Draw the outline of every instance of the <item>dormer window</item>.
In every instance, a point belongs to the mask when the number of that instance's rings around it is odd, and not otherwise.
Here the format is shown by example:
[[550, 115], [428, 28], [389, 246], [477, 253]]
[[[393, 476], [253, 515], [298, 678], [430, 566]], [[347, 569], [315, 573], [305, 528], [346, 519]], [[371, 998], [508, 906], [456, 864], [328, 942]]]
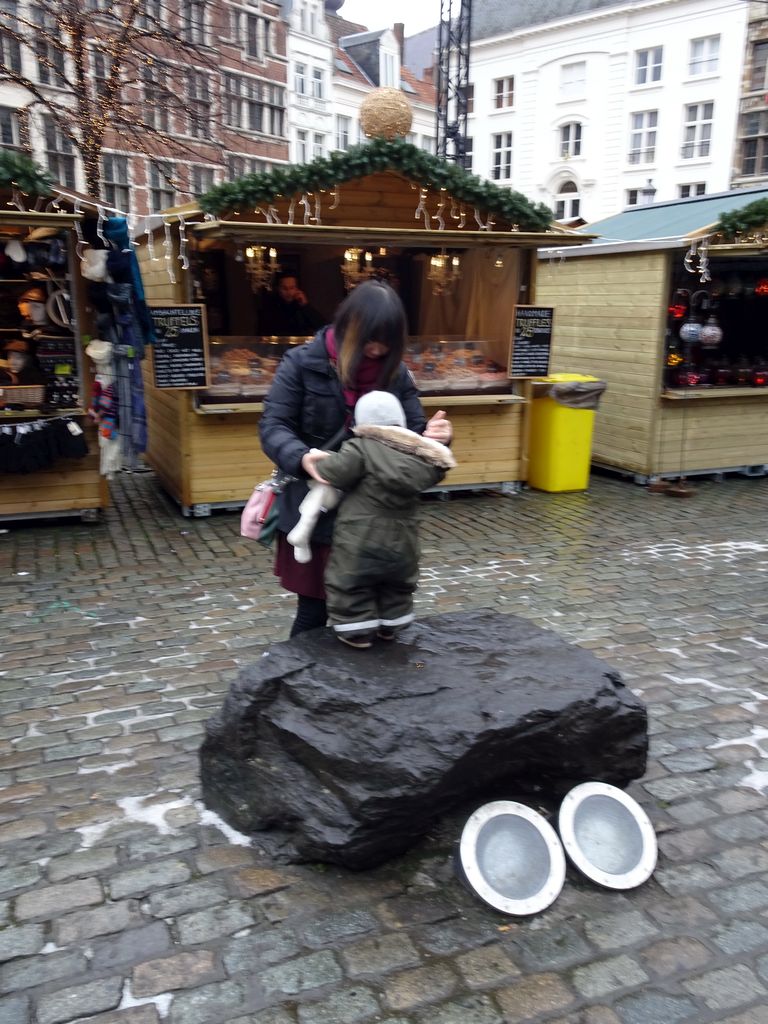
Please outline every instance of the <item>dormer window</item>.
[[396, 60], [395, 55], [391, 53], [383, 52], [381, 62], [381, 86], [397, 87], [398, 83], [396, 79]]

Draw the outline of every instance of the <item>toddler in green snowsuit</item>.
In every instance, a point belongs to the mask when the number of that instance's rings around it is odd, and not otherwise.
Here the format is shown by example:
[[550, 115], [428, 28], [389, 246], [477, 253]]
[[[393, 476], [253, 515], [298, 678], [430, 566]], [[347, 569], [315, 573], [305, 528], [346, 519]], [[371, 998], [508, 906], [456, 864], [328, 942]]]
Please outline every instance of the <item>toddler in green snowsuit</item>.
[[443, 444], [406, 429], [403, 409], [397, 398], [389, 392], [373, 391], [359, 398], [355, 408], [354, 438], [345, 442], [338, 453], [328, 453], [317, 466], [325, 481], [345, 493], [336, 518], [332, 548], [325, 574], [329, 620], [338, 638], [352, 647], [369, 648], [375, 635], [392, 640], [398, 630], [413, 620], [413, 594], [417, 586], [420, 556], [417, 527], [417, 508], [420, 493], [436, 485], [456, 463], [450, 450]]

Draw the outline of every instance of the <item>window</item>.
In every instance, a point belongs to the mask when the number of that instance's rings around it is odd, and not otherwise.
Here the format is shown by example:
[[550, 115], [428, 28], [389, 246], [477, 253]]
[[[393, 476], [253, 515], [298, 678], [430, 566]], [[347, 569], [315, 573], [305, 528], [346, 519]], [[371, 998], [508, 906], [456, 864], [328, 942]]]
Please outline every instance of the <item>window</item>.
[[312, 96], [317, 99], [322, 99], [324, 95], [324, 91], [323, 72], [321, 68], [313, 68], [312, 83]]
[[193, 194], [197, 196], [202, 195], [214, 187], [214, 169], [209, 167], [192, 166], [192, 179], [191, 181]]
[[683, 159], [703, 158], [709, 156], [711, 140], [714, 103], [709, 102], [694, 104], [686, 104], [685, 109], [684, 132], [681, 155]]
[[421, 149], [434, 155], [436, 151], [436, 140], [433, 136], [422, 135], [421, 140]]
[[308, 163], [308, 134], [306, 130], [297, 130], [296, 137], [296, 158], [298, 163]]
[[228, 175], [230, 179], [234, 179], [239, 178], [247, 174], [263, 173], [272, 169], [271, 163], [257, 158], [247, 157], [235, 154], [229, 154], [227, 158], [227, 165]]
[[579, 217], [580, 205], [580, 199], [577, 186], [571, 179], [562, 184], [554, 200], [554, 209], [555, 219], [562, 221], [568, 219], [574, 219]]
[[294, 80], [294, 88], [296, 93], [302, 96], [307, 94], [307, 88], [306, 65], [302, 63], [298, 63], [295, 67]]
[[201, 45], [206, 44], [206, 29], [205, 0], [185, 0], [180, 6], [183, 18], [182, 27], [182, 35], [190, 43]]
[[768, 112], [763, 111], [748, 114], [743, 117], [741, 133], [742, 138], [741, 145], [741, 173], [746, 176], [768, 174]]
[[382, 79], [381, 84], [384, 86], [397, 87], [396, 74], [396, 62], [394, 54], [384, 52], [382, 56], [381, 75]]
[[0, 146], [4, 149], [20, 150], [20, 128], [18, 114], [15, 109], [6, 107], [0, 107]]
[[561, 158], [567, 159], [581, 155], [582, 129], [582, 124], [578, 122], [573, 122], [562, 126], [559, 132], [559, 148]]
[[696, 183], [679, 185], [679, 198], [687, 198], [704, 195], [706, 191], [706, 186], [704, 182], [700, 182]]
[[163, 13], [164, 0], [144, 0], [141, 11], [138, 15], [138, 24], [141, 29], [150, 29], [161, 26], [163, 23], [162, 11]]
[[561, 96], [565, 99], [574, 99], [583, 98], [585, 94], [586, 82], [586, 62], [583, 61], [567, 64], [561, 66]]
[[494, 105], [495, 109], [509, 108], [514, 106], [514, 77], [510, 76], [494, 80], [493, 86], [494, 92]]
[[155, 61], [151, 66], [143, 65], [141, 73], [143, 81], [144, 103], [142, 110], [143, 119], [145, 123], [156, 130], [165, 131], [169, 130], [170, 120], [169, 116], [170, 80], [170, 71], [168, 67]]
[[72, 142], [57, 125], [51, 115], [43, 115], [42, 120], [45, 143], [45, 152], [46, 164], [55, 181], [70, 188], [76, 188], [75, 152]]
[[255, 131], [283, 137], [285, 95], [283, 87], [259, 80], [226, 73], [224, 89], [224, 121], [230, 126], [249, 131]]
[[240, 43], [244, 52], [249, 56], [263, 61], [271, 49], [271, 22], [266, 18], [260, 15], [248, 13], [238, 8], [233, 8], [230, 15], [230, 38]]
[[463, 165], [465, 170], [472, 171], [473, 161], [473, 137], [465, 137], [464, 144]]
[[628, 158], [629, 164], [652, 163], [655, 158], [656, 132], [658, 124], [658, 112], [654, 110], [635, 113], [631, 114], [630, 146]]
[[65, 68], [65, 55], [63, 50], [52, 41], [58, 38], [59, 30], [56, 20], [48, 11], [40, 7], [33, 7], [32, 12], [32, 19], [37, 28], [38, 36], [35, 40], [34, 47], [37, 55], [38, 73], [38, 80], [41, 84], [57, 86], [63, 88], [67, 86], [64, 78]]
[[459, 95], [465, 99], [466, 105], [466, 111], [468, 115], [474, 113], [474, 84], [470, 84], [463, 86], [459, 89]]
[[97, 50], [93, 50], [91, 56], [91, 68], [95, 91], [100, 96], [104, 97], [107, 92], [108, 81], [111, 71], [111, 60], [108, 54]]
[[[0, 63], [12, 71], [21, 74], [21, 54], [19, 42], [0, 30]], [[17, 0], [0, 0], [0, 13], [3, 17], [3, 24], [12, 30], [17, 28], [16, 16], [18, 8]]]
[[768, 41], [762, 41], [754, 44], [752, 52], [752, 65], [750, 87], [751, 91], [765, 91], [768, 87]]
[[190, 71], [188, 74], [187, 85], [189, 128], [190, 135], [196, 138], [206, 138], [209, 134], [210, 128], [211, 100], [207, 75], [200, 71]]
[[350, 145], [351, 123], [351, 118], [347, 116], [336, 115], [336, 150], [347, 150]]
[[661, 81], [663, 47], [656, 47], [651, 49], [637, 50], [635, 56], [635, 85], [643, 85]]
[[495, 180], [507, 180], [511, 178], [512, 158], [512, 132], [505, 132], [503, 133], [497, 133], [492, 136], [493, 146], [492, 178]]
[[321, 158], [324, 154], [325, 142], [325, 136], [321, 133], [313, 133], [313, 140], [312, 155], [313, 159]]
[[692, 76], [717, 73], [719, 58], [720, 35], [691, 40], [688, 72]]
[[629, 189], [626, 194], [627, 198], [626, 201], [626, 205], [629, 206], [639, 205], [640, 189]]
[[130, 192], [128, 170], [128, 157], [123, 155], [109, 154], [102, 154], [102, 170], [104, 190], [104, 198], [108, 204], [123, 212], [128, 212], [130, 208]]
[[150, 209], [152, 213], [158, 213], [175, 203], [175, 189], [172, 182], [175, 171], [174, 166], [171, 162], [163, 161], [150, 162]]

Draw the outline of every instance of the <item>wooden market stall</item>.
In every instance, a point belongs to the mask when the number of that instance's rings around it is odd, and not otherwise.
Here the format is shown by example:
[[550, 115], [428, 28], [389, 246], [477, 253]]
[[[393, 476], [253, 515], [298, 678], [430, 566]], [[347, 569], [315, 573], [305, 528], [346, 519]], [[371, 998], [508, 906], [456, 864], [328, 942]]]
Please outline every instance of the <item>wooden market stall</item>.
[[[158, 321], [170, 324], [175, 316], [191, 322], [196, 303], [205, 308], [207, 327], [201, 342], [206, 364], [205, 386], [185, 387], [184, 377], [147, 365], [146, 387], [150, 440], [147, 458], [161, 482], [186, 514], [205, 515], [214, 507], [234, 507], [246, 501], [256, 481], [270, 474], [271, 466], [258, 445], [258, 424], [263, 400], [282, 352], [307, 338], [268, 334], [265, 289], [275, 265], [296, 275], [323, 322], [329, 322], [349, 287], [370, 275], [388, 280], [404, 300], [410, 328], [406, 357], [428, 411], [443, 407], [454, 422], [457, 467], [442, 486], [515, 488], [526, 479], [527, 391], [509, 375], [512, 327], [516, 306], [534, 303], [536, 250], [543, 245], [582, 245], [585, 237], [550, 229], [549, 211], [516, 194], [478, 179], [403, 142], [378, 141], [345, 154], [270, 175], [258, 175], [214, 189], [202, 202], [208, 220], [192, 207], [167, 212], [176, 246], [173, 263], [177, 268], [180, 247], [190, 266], [169, 278], [166, 259], [154, 259], [146, 245], [139, 252], [147, 297]], [[185, 358], [188, 364], [197, 329], [190, 326]], [[162, 236], [156, 237], [153, 250], [156, 257]], [[166, 358], [157, 345], [153, 357]]]
[[[0, 207], [0, 442], [0, 520], [37, 518], [76, 514], [90, 521], [108, 504], [108, 487], [99, 472], [99, 453], [96, 432], [85, 414], [90, 390], [84, 368], [79, 322], [80, 284], [74, 229], [82, 215], [58, 210], [25, 209], [30, 198], [10, 192]], [[32, 456], [15, 457], [22, 450]], [[41, 451], [33, 454], [37, 442]]]
[[[552, 343], [552, 371], [591, 374], [608, 382], [593, 429], [592, 463], [632, 475], [637, 482], [731, 471], [757, 476], [768, 472], [768, 342], [765, 329], [768, 314], [768, 229], [754, 230], [755, 218], [768, 225], [768, 189], [753, 189], [633, 209], [584, 229], [599, 237], [579, 250], [541, 252], [537, 280], [538, 301], [557, 308]], [[739, 234], [722, 230], [730, 212], [745, 229]]]

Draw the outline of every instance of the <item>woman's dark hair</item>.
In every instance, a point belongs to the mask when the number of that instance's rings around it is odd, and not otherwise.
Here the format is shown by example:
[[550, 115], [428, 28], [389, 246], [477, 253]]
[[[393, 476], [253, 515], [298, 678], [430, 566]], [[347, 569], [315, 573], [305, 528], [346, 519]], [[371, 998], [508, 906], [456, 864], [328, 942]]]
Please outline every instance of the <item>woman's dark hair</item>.
[[358, 285], [339, 306], [334, 321], [334, 332], [338, 349], [338, 361], [339, 375], [343, 384], [348, 387], [354, 383], [360, 363], [363, 358], [365, 345], [374, 340], [387, 346], [388, 351], [381, 361], [381, 371], [378, 384], [383, 385], [389, 384], [394, 378], [403, 356], [407, 331], [406, 314], [400, 298], [388, 284], [377, 280], [371, 280]]

